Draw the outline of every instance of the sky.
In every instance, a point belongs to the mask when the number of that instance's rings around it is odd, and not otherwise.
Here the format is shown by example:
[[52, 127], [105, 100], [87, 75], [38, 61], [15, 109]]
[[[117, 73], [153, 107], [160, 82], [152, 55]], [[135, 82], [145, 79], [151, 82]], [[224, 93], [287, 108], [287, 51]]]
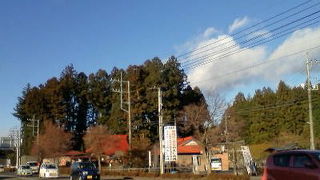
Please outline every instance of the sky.
[[[203, 46], [220, 39], [220, 48], [224, 47], [223, 42], [227, 41], [239, 50], [245, 49], [238, 40], [230, 35], [294, 6], [307, 1], [299, 0], [270, 0], [266, 1], [248, 0], [244, 1], [232, 0], [217, 1], [207, 0], [163, 0], [159, 1], [141, 0], [96, 0], [92, 1], [80, 0], [0, 0], [0, 79], [1, 83], [0, 98], [0, 137], [8, 134], [9, 129], [19, 125], [19, 121], [12, 115], [18, 98], [27, 83], [37, 86], [52, 77], [58, 77], [66, 65], [73, 64], [78, 72], [92, 73], [102, 68], [109, 72], [113, 67], [124, 68], [133, 64], [142, 64], [145, 60], [158, 56], [164, 60], [171, 55], [178, 55]], [[298, 85], [305, 81], [304, 63], [305, 55], [298, 55], [293, 57], [281, 58], [282, 56], [319, 45], [320, 35], [320, 27], [318, 23], [312, 26], [301, 29], [269, 43], [247, 49], [240, 53], [207, 64], [193, 69], [186, 70], [191, 85], [198, 86], [205, 92], [217, 91], [229, 100], [238, 92], [252, 93], [256, 88], [267, 86], [275, 88], [279, 80], [283, 79], [291, 85]], [[270, 29], [263, 28], [258, 33], [272, 36]], [[310, 55], [315, 58], [319, 56], [319, 49], [310, 50]], [[259, 66], [254, 66], [262, 62], [272, 62]], [[237, 70], [247, 68], [247, 70], [235, 73]], [[319, 1], [311, 0], [308, 5]], [[208, 47], [206, 53], [213, 52]], [[194, 53], [190, 53], [194, 57], [198, 56]], [[320, 6], [314, 6], [316, 11]]]

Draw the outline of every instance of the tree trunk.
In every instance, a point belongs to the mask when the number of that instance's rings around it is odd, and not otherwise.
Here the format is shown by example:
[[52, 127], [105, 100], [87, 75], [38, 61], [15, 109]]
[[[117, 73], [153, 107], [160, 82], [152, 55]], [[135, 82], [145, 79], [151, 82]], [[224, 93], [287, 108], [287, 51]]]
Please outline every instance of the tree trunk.
[[235, 175], [238, 175], [237, 167], [237, 163], [236, 150], [234, 142], [233, 143], [233, 170]]
[[98, 166], [99, 172], [101, 175], [101, 155], [99, 155], [98, 158]]
[[211, 174], [211, 167], [210, 158], [210, 154], [208, 150], [206, 148], [206, 152], [207, 166], [207, 174]]
[[204, 141], [205, 147], [206, 163], [207, 168], [206, 170], [207, 174], [210, 174], [211, 172], [210, 155], [210, 146], [208, 146], [207, 132], [207, 128], [206, 127], [204, 134]]

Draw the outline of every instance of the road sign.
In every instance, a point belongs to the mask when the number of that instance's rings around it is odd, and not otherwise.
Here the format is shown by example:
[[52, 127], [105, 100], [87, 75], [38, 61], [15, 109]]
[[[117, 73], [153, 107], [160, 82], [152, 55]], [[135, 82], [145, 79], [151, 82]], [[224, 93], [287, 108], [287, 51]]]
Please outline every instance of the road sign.
[[176, 126], [165, 126], [164, 129], [164, 145], [165, 161], [167, 162], [176, 161], [177, 159], [177, 137]]

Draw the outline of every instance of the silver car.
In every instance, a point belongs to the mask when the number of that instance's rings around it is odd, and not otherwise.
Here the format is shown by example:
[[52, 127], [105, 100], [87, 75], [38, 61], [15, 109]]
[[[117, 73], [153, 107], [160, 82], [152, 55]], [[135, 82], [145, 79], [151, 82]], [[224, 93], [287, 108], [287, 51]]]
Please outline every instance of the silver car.
[[27, 165], [20, 165], [17, 170], [17, 175], [20, 176], [29, 176], [33, 174], [31, 167]]

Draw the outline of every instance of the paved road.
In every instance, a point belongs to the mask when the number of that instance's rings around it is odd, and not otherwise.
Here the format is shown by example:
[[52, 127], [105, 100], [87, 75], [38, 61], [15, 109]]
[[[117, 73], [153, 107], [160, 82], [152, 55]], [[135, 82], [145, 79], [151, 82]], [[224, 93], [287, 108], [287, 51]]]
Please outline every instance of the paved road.
[[[24, 177], [18, 176], [14, 173], [1, 173], [0, 176], [0, 180], [8, 179], [11, 180], [9, 179], [16, 180], [38, 180], [43, 178], [39, 178], [38, 175], [28, 176], [22, 176]], [[105, 180], [119, 180], [128, 179], [132, 179], [134, 178], [126, 177], [103, 177], [100, 179]], [[60, 176], [59, 178], [55, 178], [55, 180], [69, 180], [69, 176]]]
[[[0, 180], [8, 179], [8, 180], [12, 179], [13, 180], [38, 180], [41, 179], [37, 176], [36, 175], [27, 177], [20, 177], [15, 175], [17, 174], [13, 173], [0, 173]], [[128, 179], [143, 180], [158, 179], [158, 180], [162, 178], [146, 177], [133, 177], [135, 178], [130, 177], [112, 176], [105, 176], [100, 179], [102, 180], [121, 180]], [[57, 180], [69, 180], [69, 176], [61, 176], [61, 177], [54, 179]], [[262, 178], [259, 176], [254, 176], [249, 179], [251, 180], [259, 180]], [[171, 180], [175, 179], [179, 179], [177, 178], [174, 178]]]
[[252, 176], [251, 175], [250, 180], [261, 180], [261, 176]]

